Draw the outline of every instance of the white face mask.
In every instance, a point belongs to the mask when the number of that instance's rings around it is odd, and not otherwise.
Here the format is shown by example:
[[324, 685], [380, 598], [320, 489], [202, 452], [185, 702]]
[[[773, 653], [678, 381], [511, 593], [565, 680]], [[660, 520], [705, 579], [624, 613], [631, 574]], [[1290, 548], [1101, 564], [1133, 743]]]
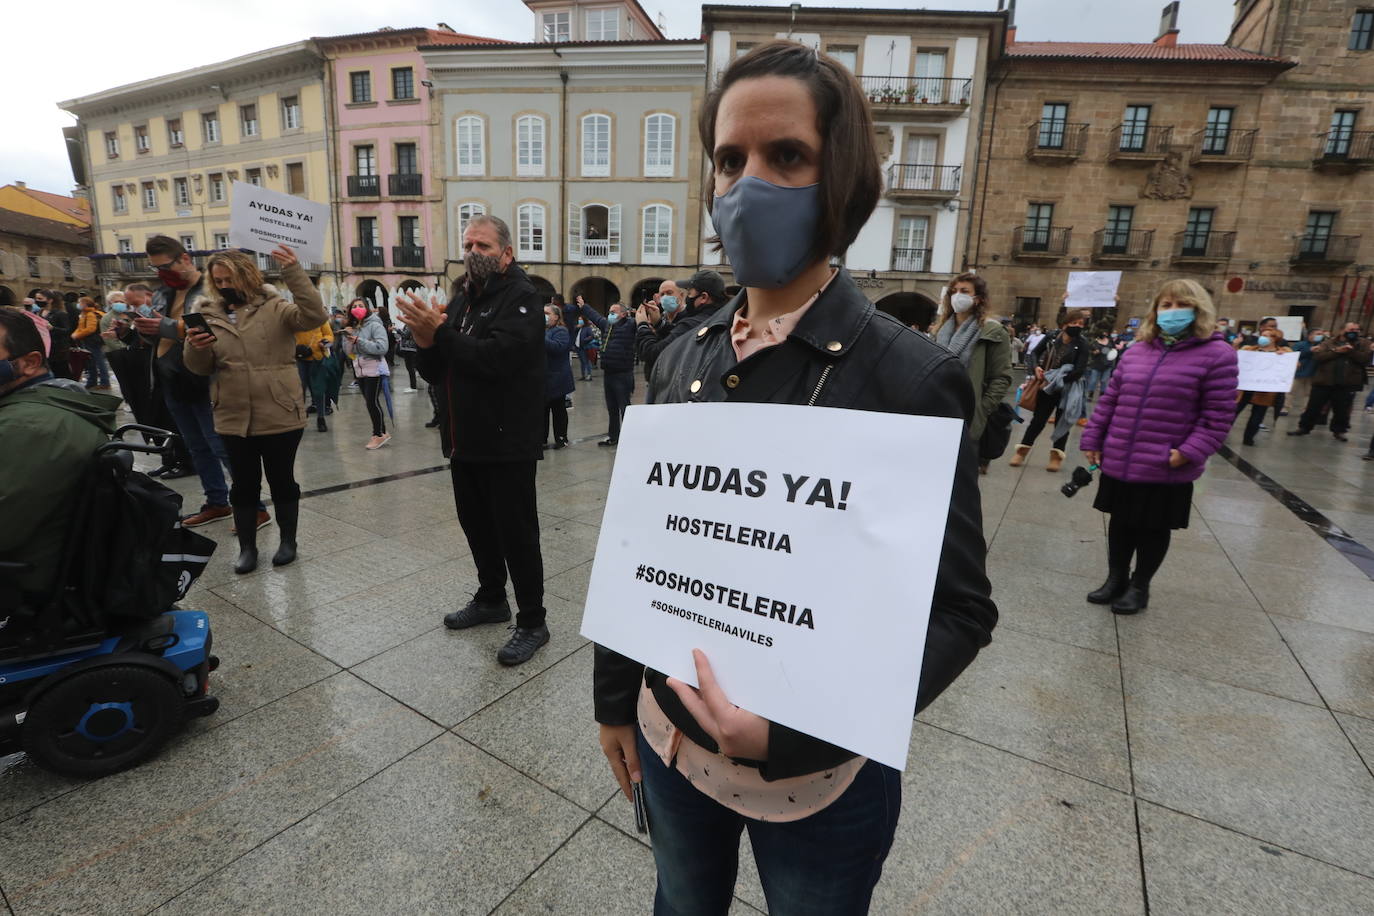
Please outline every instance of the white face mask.
[[973, 296], [965, 293], [955, 293], [950, 300], [951, 306], [956, 313], [963, 314], [973, 307], [975, 300]]

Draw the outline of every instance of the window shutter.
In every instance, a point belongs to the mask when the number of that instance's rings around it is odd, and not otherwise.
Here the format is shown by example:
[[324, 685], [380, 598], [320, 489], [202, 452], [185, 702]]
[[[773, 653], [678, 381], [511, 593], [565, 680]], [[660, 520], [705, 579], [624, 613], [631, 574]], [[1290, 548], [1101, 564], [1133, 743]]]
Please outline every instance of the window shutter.
[[568, 260], [572, 262], [580, 262], [582, 257], [581, 216], [581, 208], [574, 204], [568, 204]]
[[617, 204], [608, 208], [608, 236], [609, 258], [612, 263], [620, 262], [621, 242], [621, 205]]

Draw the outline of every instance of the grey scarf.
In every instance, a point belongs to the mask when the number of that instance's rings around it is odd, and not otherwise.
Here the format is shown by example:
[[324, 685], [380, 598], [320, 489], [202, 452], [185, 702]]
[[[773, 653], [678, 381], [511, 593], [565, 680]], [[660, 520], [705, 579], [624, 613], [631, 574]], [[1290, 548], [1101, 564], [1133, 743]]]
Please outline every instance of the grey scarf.
[[956, 328], [956, 324], [951, 314], [939, 327], [936, 334], [936, 341], [947, 348], [960, 359], [961, 363], [967, 367], [971, 360], [972, 352], [980, 331], [980, 323], [975, 317], [971, 316]]

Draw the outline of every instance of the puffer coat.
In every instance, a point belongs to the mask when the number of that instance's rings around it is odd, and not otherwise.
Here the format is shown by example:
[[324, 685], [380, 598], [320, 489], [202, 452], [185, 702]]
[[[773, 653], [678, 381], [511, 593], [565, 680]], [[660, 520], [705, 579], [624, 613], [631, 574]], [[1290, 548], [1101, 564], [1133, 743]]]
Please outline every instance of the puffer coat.
[[[1083, 451], [1101, 451], [1103, 472], [1118, 480], [1135, 483], [1186, 483], [1202, 476], [1207, 458], [1218, 450], [1233, 423], [1238, 374], [1236, 353], [1218, 332], [1207, 339], [1185, 338], [1167, 349], [1160, 340], [1140, 341], [1129, 347], [1119, 359], [1106, 393], [1099, 399], [1079, 445]], [[1170, 449], [1178, 449], [1189, 461], [1177, 469], [1169, 466]]]

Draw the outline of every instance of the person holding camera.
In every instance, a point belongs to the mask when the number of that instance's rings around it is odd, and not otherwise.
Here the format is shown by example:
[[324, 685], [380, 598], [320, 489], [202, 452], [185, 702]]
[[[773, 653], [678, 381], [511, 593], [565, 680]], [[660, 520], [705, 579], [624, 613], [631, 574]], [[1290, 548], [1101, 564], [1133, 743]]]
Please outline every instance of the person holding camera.
[[1216, 329], [1215, 309], [1207, 291], [1193, 279], [1174, 279], [1161, 285], [1131, 347], [1125, 350], [1081, 438], [1080, 447], [1090, 464], [1102, 468], [1094, 508], [1108, 514], [1108, 576], [1103, 585], [1086, 596], [1089, 603], [1109, 604], [1115, 614], [1133, 614], [1147, 608], [1150, 582], [1167, 554], [1172, 530], [1188, 527], [1194, 481], [1202, 475], [1207, 458], [1220, 448], [1232, 423], [1238, 376], [1236, 353]]
[[320, 297], [292, 250], [282, 245], [271, 253], [295, 301], [289, 301], [265, 283], [253, 257], [237, 250], [216, 252], [207, 260], [205, 292], [195, 313], [183, 314], [188, 336], [183, 361], [187, 369], [200, 376], [212, 376], [210, 398], [216, 432], [223, 443], [232, 473], [230, 499], [240, 551], [234, 571], [242, 575], [257, 567], [257, 508], [264, 472], [272, 492], [281, 542], [271, 561], [277, 567], [295, 560], [300, 488], [294, 477], [294, 461], [306, 422], [304, 399], [295, 365], [296, 332], [312, 330], [329, 320]]

